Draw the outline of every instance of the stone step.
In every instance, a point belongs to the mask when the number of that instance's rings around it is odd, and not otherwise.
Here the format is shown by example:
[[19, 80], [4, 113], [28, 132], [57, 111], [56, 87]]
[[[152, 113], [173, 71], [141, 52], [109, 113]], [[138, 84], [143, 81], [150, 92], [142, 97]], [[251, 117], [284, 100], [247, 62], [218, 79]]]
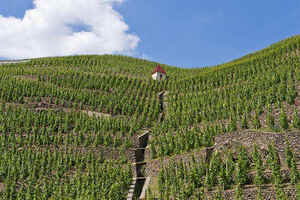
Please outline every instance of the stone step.
[[133, 165], [144, 165], [148, 163], [145, 161], [140, 161], [142, 162], [137, 162], [131, 164]]
[[132, 179], [134, 180], [134, 181], [146, 179], [146, 177], [136, 177]]
[[134, 192], [134, 188], [130, 188], [132, 189], [129, 189], [129, 193], [133, 193]]
[[131, 185], [130, 185], [127, 197], [127, 200], [133, 200], [134, 196], [135, 189], [136, 183], [136, 178], [133, 178], [132, 181]]
[[146, 147], [144, 148], [135, 148], [135, 150], [146, 150], [148, 148]]

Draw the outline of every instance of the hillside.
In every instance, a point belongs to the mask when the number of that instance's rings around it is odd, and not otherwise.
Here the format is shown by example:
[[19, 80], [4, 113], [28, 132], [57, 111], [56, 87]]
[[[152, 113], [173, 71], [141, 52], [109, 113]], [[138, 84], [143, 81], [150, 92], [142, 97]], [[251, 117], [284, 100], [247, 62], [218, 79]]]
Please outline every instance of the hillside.
[[262, 50], [222, 65], [203, 68], [183, 69], [172, 66], [161, 65], [167, 73], [168, 80], [159, 82], [151, 79], [151, 72], [157, 63], [125, 56], [111, 55], [98, 56], [94, 55], [32, 59], [26, 62], [5, 64], [0, 65], [0, 199], [125, 199], [130, 196], [151, 199], [260, 199], [296, 199], [296, 187], [300, 177], [300, 36], [294, 36], [270, 46]]

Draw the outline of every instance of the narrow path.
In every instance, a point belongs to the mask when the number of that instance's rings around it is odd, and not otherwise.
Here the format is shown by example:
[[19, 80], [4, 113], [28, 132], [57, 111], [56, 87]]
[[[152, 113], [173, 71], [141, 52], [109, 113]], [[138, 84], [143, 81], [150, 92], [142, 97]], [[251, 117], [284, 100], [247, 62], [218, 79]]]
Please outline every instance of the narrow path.
[[[148, 145], [151, 130], [146, 130], [143, 134], [138, 137], [139, 144], [138, 148], [135, 149], [135, 163], [133, 163], [136, 173], [136, 177], [134, 178], [127, 197], [127, 200], [140, 199], [145, 199], [148, 186], [150, 182], [150, 177], [145, 177], [144, 170], [146, 166], [147, 162], [144, 161], [145, 157], [145, 151]], [[159, 122], [161, 122], [164, 120], [165, 114], [164, 112], [165, 108], [164, 96], [166, 93], [165, 91], [158, 93], [159, 97], [160, 107]]]
[[162, 122], [164, 120], [165, 114], [164, 109], [165, 111], [165, 106], [164, 97], [167, 92], [163, 91], [164, 92], [160, 92], [159, 95], [160, 111], [159, 118], [159, 122]]
[[[160, 111], [159, 119], [159, 123], [164, 121], [165, 116], [166, 104], [164, 98], [167, 93], [168, 92], [163, 91], [158, 94], [159, 95]], [[139, 194], [139, 199], [145, 199], [147, 190], [150, 183], [150, 178], [152, 177], [143, 177], [145, 178], [143, 184], [143, 188], [140, 195]], [[146, 162], [142, 162], [139, 170], [141, 170], [145, 168], [147, 163]], [[149, 138], [149, 136], [148, 135], [147, 142]], [[143, 176], [142, 172], [141, 174], [138, 174]], [[142, 158], [141, 162], [143, 160]]]
[[0, 59], [0, 65], [5, 64], [13, 64], [26, 62], [30, 62], [30, 60], [29, 59], [25, 59], [23, 60], [5, 60], [1, 61]]

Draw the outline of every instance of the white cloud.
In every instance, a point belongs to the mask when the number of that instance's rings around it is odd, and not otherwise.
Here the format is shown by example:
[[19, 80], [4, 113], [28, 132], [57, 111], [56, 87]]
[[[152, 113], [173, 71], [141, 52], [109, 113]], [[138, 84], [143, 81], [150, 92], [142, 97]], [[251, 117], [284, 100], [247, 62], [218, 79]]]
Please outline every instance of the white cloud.
[[[123, 0], [34, 0], [34, 8], [26, 11], [23, 19], [19, 19], [14, 17], [4, 17], [0, 14], [0, 57], [13, 58], [27, 58], [51, 56], [58, 56], [80, 54], [93, 54], [130, 53], [134, 51], [138, 44], [139, 40], [138, 36], [128, 33], [129, 27], [124, 21], [123, 18], [112, 6], [116, 3], [123, 3]], [[89, 28], [79, 31], [74, 31], [72, 26], [80, 26]]]

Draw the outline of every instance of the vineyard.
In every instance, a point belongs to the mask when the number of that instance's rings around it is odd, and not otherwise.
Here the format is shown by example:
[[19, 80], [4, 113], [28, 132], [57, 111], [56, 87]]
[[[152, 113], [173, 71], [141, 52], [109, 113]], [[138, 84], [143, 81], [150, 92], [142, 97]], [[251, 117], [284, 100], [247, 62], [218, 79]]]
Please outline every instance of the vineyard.
[[163, 65], [168, 77], [166, 81], [153, 81], [150, 74], [158, 63], [119, 55], [104, 55], [74, 56], [33, 59], [18, 63], [7, 63], [0, 65], [0, 199], [84, 199], [117, 200], [126, 199], [133, 184], [133, 199], [234, 199], [295, 199], [299, 189], [300, 173], [300, 36], [294, 36], [236, 60], [219, 66], [185, 69]]

